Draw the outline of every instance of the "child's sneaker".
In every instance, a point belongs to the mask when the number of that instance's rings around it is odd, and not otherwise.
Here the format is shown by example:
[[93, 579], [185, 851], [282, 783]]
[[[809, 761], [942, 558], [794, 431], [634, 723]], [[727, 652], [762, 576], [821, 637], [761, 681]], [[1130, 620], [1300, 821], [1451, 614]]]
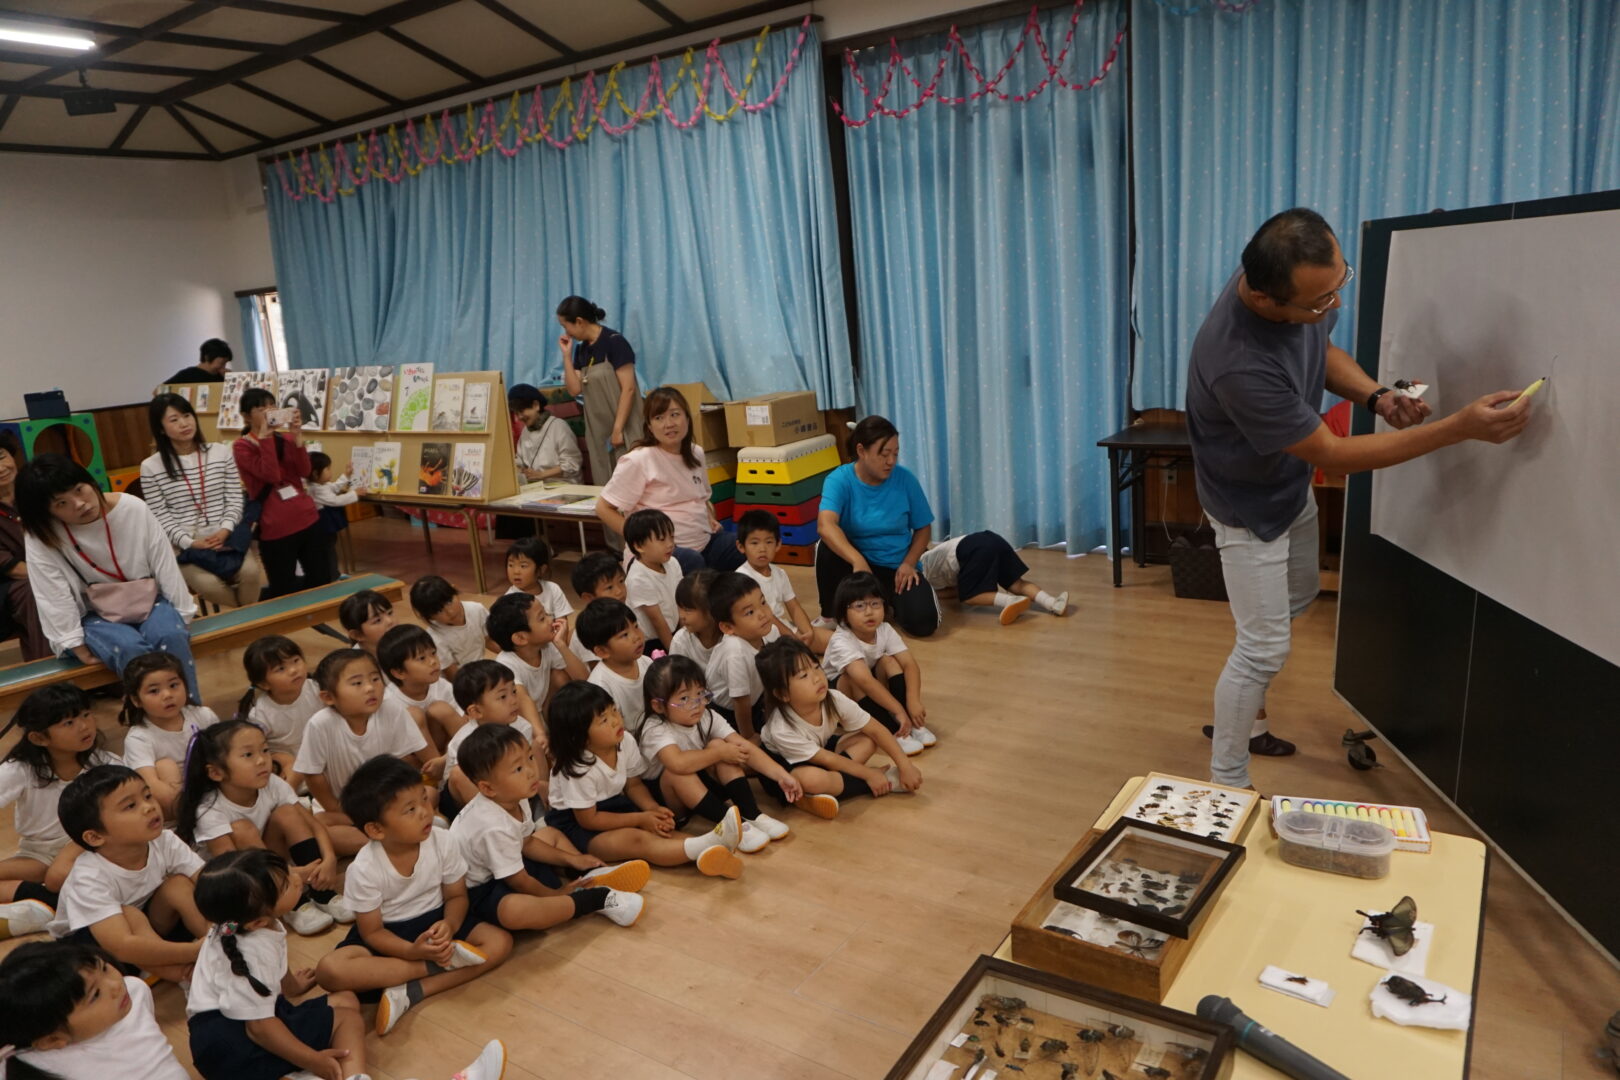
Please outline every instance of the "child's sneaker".
[[411, 1007], [411, 1002], [407, 988], [403, 983], [385, 989], [379, 1002], [375, 1019], [375, 1033], [380, 1036], [386, 1035], [393, 1030], [399, 1020]]
[[433, 827], [437, 829], [449, 830], [451, 824], [448, 818], [441, 814], [435, 813], [433, 820]]
[[355, 921], [355, 916], [353, 912], [348, 906], [344, 897], [341, 893], [337, 893], [327, 902], [314, 902], [314, 906], [328, 915], [338, 924], [348, 924]]
[[27, 899], [0, 905], [0, 938], [12, 938], [42, 932], [55, 915], [54, 910], [44, 902], [36, 899]]
[[907, 756], [914, 756], [921, 753], [926, 746], [918, 737], [915, 728], [912, 735], [896, 736], [899, 747]]
[[312, 901], [307, 901], [284, 917], [284, 921], [297, 935], [308, 936], [318, 934], [330, 928], [336, 922], [331, 915], [324, 911]]
[[466, 941], [458, 939], [454, 943], [453, 952], [449, 962], [442, 967], [447, 971], [484, 964], [487, 959], [479, 950]]
[[815, 816], [825, 819], [832, 819], [837, 817], [839, 812], [839, 802], [836, 797], [826, 794], [807, 794], [798, 800], [795, 804], [798, 808]]
[[602, 886], [622, 892], [639, 893], [646, 885], [650, 878], [650, 867], [646, 861], [638, 859], [615, 865], [596, 868], [580, 875], [575, 886], [583, 886], [588, 882], [595, 886]]
[[499, 1080], [503, 1077], [506, 1063], [506, 1051], [503, 1043], [498, 1040], [493, 1040], [485, 1045], [478, 1058], [465, 1069], [455, 1074], [450, 1080]]
[[1069, 593], [1065, 591], [1052, 598], [1052, 602], [1045, 608], [1053, 615], [1062, 617], [1067, 614], [1069, 599]]
[[708, 876], [719, 876], [735, 879], [741, 876], [743, 869], [742, 860], [723, 844], [716, 843], [702, 851], [694, 861], [700, 872]]
[[712, 832], [721, 838], [721, 842], [728, 851], [736, 851], [741, 843], [743, 824], [740, 812], [737, 807], [731, 806], [727, 811], [721, 821]]
[[997, 605], [1000, 609], [999, 616], [1000, 624], [1004, 626], [1010, 625], [1029, 609], [1032, 602], [1030, 598], [1022, 596], [1007, 596], [1004, 603], [1003, 598], [1006, 594], [998, 594], [996, 599]]
[[922, 727], [914, 727], [913, 731], [913, 735], [925, 748], [934, 746], [937, 742], [937, 738], [931, 729]]
[[791, 832], [788, 825], [768, 815], [762, 813], [750, 821], [754, 828], [765, 833], [773, 841], [783, 839]]
[[897, 766], [890, 766], [885, 772], [885, 777], [889, 781], [891, 794], [911, 794], [915, 793], [902, 786]]
[[752, 822], [744, 820], [741, 830], [741, 838], [736, 850], [746, 853], [756, 853], [769, 845], [771, 837], [761, 829], [756, 827]]
[[622, 927], [632, 926], [639, 918], [643, 910], [645, 902], [644, 898], [636, 893], [622, 892], [610, 889], [600, 913]]

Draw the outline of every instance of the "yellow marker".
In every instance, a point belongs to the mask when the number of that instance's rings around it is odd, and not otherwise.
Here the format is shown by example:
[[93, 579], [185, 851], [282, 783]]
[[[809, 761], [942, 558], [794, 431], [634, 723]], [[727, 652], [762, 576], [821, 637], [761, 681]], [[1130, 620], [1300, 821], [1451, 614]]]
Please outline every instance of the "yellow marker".
[[1281, 805], [1283, 812], [1290, 812], [1292, 809], [1292, 805], [1290, 800], [1284, 799]]
[[1507, 407], [1511, 408], [1521, 402], [1535, 395], [1544, 385], [1548, 381], [1548, 377], [1543, 377], [1538, 379], [1527, 387]]

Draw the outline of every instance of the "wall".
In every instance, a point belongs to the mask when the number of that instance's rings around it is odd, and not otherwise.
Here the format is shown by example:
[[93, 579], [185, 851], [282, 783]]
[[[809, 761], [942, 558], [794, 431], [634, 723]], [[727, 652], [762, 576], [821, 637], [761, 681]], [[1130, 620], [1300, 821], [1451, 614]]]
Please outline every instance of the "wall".
[[61, 387], [76, 410], [145, 400], [154, 385], [195, 359], [200, 341], [221, 336], [239, 350], [239, 320], [234, 290], [270, 284], [268, 233], [263, 212], [227, 186], [229, 164], [0, 153], [0, 390], [0, 418], [24, 414], [23, 393]]

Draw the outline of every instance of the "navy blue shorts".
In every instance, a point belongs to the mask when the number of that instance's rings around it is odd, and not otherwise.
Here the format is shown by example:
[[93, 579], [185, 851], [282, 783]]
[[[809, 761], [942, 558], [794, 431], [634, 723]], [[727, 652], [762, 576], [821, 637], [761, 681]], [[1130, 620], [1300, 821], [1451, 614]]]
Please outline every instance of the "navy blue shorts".
[[[189, 1020], [189, 1045], [195, 1068], [207, 1080], [278, 1080], [299, 1068], [255, 1043], [248, 1035], [245, 1021], [229, 1019], [216, 1009], [194, 1015]], [[334, 1020], [333, 1011], [325, 995], [295, 1005], [278, 995], [274, 1013], [300, 1042], [317, 1050], [330, 1048]]]
[[1027, 572], [1027, 566], [1007, 541], [994, 532], [984, 531], [971, 534], [963, 538], [956, 551], [959, 567], [956, 589], [959, 598], [965, 599], [985, 593], [994, 593], [998, 587], [1009, 588]]
[[[384, 922], [384, 928], [407, 942], [413, 942], [435, 924], [444, 918], [444, 909], [442, 905], [420, 916], [398, 922]], [[476, 916], [469, 905], [468, 915], [453, 937], [460, 940], [466, 940], [477, 925], [484, 921]], [[357, 921], [338, 944], [337, 949], [354, 945], [367, 947], [361, 935]]]
[[[660, 805], [672, 810], [675, 814], [677, 827], [683, 827], [692, 815], [693, 808], [673, 806], [662, 790], [662, 780], [665, 773], [661, 773], [658, 777], [648, 781], [643, 777], [646, 786], [653, 797]], [[706, 768], [696, 774], [708, 792], [715, 795], [723, 802], [729, 802], [730, 797], [721, 784]]]
[[[502, 898], [515, 892], [503, 879], [494, 879], [469, 889], [469, 916], [490, 924], [500, 926], [499, 907]], [[523, 857], [524, 869], [539, 883], [549, 888], [560, 889], [563, 884], [554, 867]]]
[[[546, 813], [545, 825], [559, 830], [581, 853], [588, 853], [590, 843], [600, 833], [585, 828], [579, 823], [573, 810], [553, 808]], [[627, 795], [620, 794], [599, 802], [594, 807], [599, 811], [630, 814], [643, 812]]]

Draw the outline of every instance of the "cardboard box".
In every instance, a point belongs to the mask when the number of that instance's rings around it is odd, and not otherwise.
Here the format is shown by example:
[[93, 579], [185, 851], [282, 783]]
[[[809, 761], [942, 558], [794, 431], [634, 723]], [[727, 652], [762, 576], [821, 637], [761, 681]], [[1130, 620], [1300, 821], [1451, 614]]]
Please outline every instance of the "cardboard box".
[[693, 442], [707, 451], [728, 447], [726, 415], [724, 405], [718, 401], [703, 382], [690, 383], [671, 383], [666, 385], [681, 392], [692, 411]]
[[739, 447], [773, 447], [818, 436], [826, 431], [813, 391], [794, 391], [769, 394], [741, 401], [725, 403], [727, 436], [731, 445]]

